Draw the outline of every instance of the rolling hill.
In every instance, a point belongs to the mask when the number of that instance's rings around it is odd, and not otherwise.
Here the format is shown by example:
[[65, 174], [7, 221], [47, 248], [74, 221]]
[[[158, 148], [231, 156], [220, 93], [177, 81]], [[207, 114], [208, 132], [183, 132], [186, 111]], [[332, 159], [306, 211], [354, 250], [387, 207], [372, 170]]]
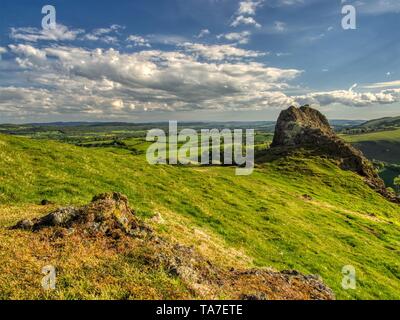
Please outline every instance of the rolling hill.
[[369, 130], [373, 130], [377, 131], [382, 130], [388, 130], [396, 128], [400, 128], [400, 116], [396, 117], [388, 117], [371, 120], [363, 123], [356, 127]]
[[359, 134], [352, 135], [348, 135], [344, 136], [345, 140], [351, 143], [361, 150], [368, 158], [382, 161], [392, 163], [400, 164], [400, 128], [394, 130], [386, 131], [382, 131]]
[[[162, 268], [148, 267], [145, 252], [138, 253], [139, 245], [133, 248], [124, 248], [122, 243], [110, 244], [101, 239], [90, 241], [79, 239], [72, 241], [61, 238], [49, 242], [45, 234], [11, 230], [7, 229], [21, 219], [39, 217], [58, 206], [86, 204], [95, 195], [103, 192], [116, 191], [127, 195], [138, 216], [151, 225], [159, 236], [181, 244], [192, 246], [214, 264], [226, 268], [272, 267], [279, 270], [294, 269], [306, 274], [318, 274], [340, 299], [394, 299], [400, 296], [400, 218], [398, 205], [389, 202], [366, 185], [358, 175], [341, 169], [324, 157], [304, 156], [301, 152], [258, 165], [253, 175], [238, 177], [232, 167], [166, 166], [149, 166], [143, 155], [136, 155], [124, 149], [111, 147], [88, 149], [58, 142], [0, 135], [0, 293], [0, 298], [83, 299], [199, 298], [177, 277], [172, 275]], [[59, 266], [57, 291], [43, 292], [40, 286], [41, 268], [49, 263]], [[357, 289], [345, 291], [342, 286], [342, 268], [349, 265], [354, 266], [357, 272]], [[45, 198], [52, 204], [46, 206], [37, 205]]]

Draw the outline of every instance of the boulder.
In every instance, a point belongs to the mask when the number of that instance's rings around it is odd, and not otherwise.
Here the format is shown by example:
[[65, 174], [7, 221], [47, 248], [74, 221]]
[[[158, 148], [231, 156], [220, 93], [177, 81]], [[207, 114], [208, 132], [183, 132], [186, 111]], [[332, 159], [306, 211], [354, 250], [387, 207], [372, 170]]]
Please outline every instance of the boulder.
[[141, 229], [139, 222], [132, 209], [130, 209], [127, 197], [118, 192], [101, 194], [94, 197], [88, 205], [81, 207], [68, 207], [60, 208], [40, 218], [31, 220], [24, 220], [17, 223], [13, 228], [35, 231], [50, 227], [59, 227], [68, 229], [77, 228], [94, 233], [115, 234], [119, 232], [127, 234], [134, 234]]
[[342, 169], [352, 171], [362, 176], [369, 185], [378, 192], [393, 202], [399, 202], [399, 199], [393, 194], [387, 190], [383, 181], [378, 175], [371, 162], [365, 158], [361, 151], [347, 143], [336, 135], [325, 116], [318, 111], [306, 105], [299, 108], [291, 107], [281, 112], [277, 122], [273, 141], [271, 145], [271, 150], [280, 150], [280, 152], [289, 152], [294, 149], [306, 149], [311, 150], [319, 155], [323, 155], [336, 160]]

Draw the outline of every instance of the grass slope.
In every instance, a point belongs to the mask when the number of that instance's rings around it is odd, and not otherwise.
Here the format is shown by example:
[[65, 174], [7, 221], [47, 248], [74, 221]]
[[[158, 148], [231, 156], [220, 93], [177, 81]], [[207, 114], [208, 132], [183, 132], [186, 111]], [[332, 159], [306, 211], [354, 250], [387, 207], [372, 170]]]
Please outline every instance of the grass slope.
[[353, 135], [348, 135], [342, 136], [345, 140], [353, 144], [357, 147], [363, 151], [363, 152], [368, 158], [391, 163], [399, 163], [400, 155], [400, 129], [395, 129], [397, 130], [375, 132]]
[[387, 117], [368, 121], [358, 126], [360, 128], [364, 128], [376, 130], [384, 130], [388, 128], [400, 127], [400, 116], [396, 116], [398, 117]]
[[[257, 168], [252, 176], [236, 177], [233, 168], [213, 167], [149, 166], [143, 155], [135, 155], [123, 149], [87, 149], [50, 141], [40, 141], [0, 135], [0, 226], [7, 227], [24, 217], [40, 215], [33, 205], [46, 198], [60, 205], [87, 203], [95, 193], [118, 191], [127, 195], [140, 217], [151, 218], [157, 212], [166, 218], [166, 223], [157, 227], [158, 232], [181, 242], [194, 245], [204, 251], [207, 256], [229, 266], [239, 264], [249, 266], [270, 266], [280, 269], [296, 269], [305, 273], [319, 274], [335, 292], [338, 298], [371, 299], [378, 298], [395, 299], [400, 297], [400, 228], [399, 207], [388, 202], [365, 185], [358, 175], [342, 171], [328, 160], [317, 158], [310, 159], [298, 156], [267, 163]], [[117, 256], [112, 256], [110, 265], [101, 269], [71, 262], [78, 273], [87, 275], [77, 291], [69, 292], [72, 281], [62, 282], [58, 298], [94, 297], [91, 288], [96, 287], [97, 297], [122, 297], [108, 292], [119, 292], [129, 278], [123, 278], [132, 269], [135, 273], [137, 283], [147, 283], [146, 289], [154, 293], [148, 297], [181, 297], [174, 288], [182, 287], [156, 271], [151, 274], [142, 272], [125, 261], [119, 266]], [[18, 290], [15, 272], [15, 260], [25, 261], [24, 254], [33, 239], [23, 240], [2, 227], [0, 235], [4, 263], [0, 267], [0, 287], [13, 280], [13, 290]], [[357, 271], [357, 290], [343, 290], [341, 286], [342, 277], [341, 270], [344, 265], [353, 265]], [[108, 274], [112, 265], [113, 275], [120, 279], [110, 287], [97, 287], [92, 283], [97, 282], [94, 272]], [[97, 265], [105, 265], [106, 255], [95, 259]], [[25, 281], [21, 295], [30, 288], [30, 281]], [[71, 277], [71, 270], [64, 269], [63, 277]], [[143, 298], [145, 290], [133, 297]], [[204, 236], [206, 242], [198, 240]], [[36, 260], [41, 252], [39, 247]]]

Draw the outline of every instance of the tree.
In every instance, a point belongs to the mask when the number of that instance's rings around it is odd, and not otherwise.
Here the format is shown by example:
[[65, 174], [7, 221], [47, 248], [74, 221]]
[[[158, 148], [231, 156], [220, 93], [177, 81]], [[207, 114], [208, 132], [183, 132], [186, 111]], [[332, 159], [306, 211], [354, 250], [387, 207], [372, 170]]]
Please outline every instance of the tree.
[[400, 192], [400, 175], [396, 177], [395, 176], [393, 183], [395, 187], [397, 192]]

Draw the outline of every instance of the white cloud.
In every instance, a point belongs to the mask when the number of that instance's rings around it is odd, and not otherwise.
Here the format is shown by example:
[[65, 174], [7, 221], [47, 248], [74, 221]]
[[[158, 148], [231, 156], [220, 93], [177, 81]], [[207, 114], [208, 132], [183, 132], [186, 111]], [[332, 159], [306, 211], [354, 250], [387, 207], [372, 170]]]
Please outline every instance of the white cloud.
[[41, 65], [45, 65], [47, 57], [45, 52], [30, 45], [19, 44], [17, 45], [9, 45], [10, 50], [17, 55], [16, 61], [19, 66], [23, 68], [29, 68], [35, 66]]
[[196, 38], [202, 38], [210, 34], [210, 31], [207, 29], [202, 29], [198, 35], [197, 34]]
[[135, 35], [130, 35], [127, 39], [128, 42], [132, 42], [134, 46], [143, 47], [151, 47], [151, 46], [148, 41], [148, 40], [141, 36]]
[[256, 9], [264, 2], [262, 1], [255, 1], [247, 0], [239, 3], [238, 15], [255, 15], [256, 13]]
[[300, 104], [305, 104], [325, 106], [330, 105], [336, 104], [340, 104], [348, 106], [359, 107], [364, 107], [376, 104], [390, 104], [400, 102], [400, 89], [383, 90], [378, 92], [354, 92], [352, 86], [351, 90], [341, 90], [322, 92], [310, 93], [305, 95], [294, 97], [295, 101]]
[[258, 1], [247, 0], [239, 2], [239, 7], [235, 14], [235, 18], [231, 24], [232, 27], [237, 27], [240, 25], [252, 25], [258, 28], [262, 26], [255, 20], [253, 16], [255, 16], [257, 8], [261, 6], [262, 5], [264, 1], [262, 0]]
[[368, 85], [365, 85], [364, 88], [372, 89], [385, 88], [400, 87], [400, 80], [395, 80], [397, 81], [381, 82]]
[[114, 24], [107, 28], [99, 28], [95, 29], [89, 33], [86, 33], [80, 40], [99, 41], [104, 42], [110, 44], [114, 44], [118, 42], [118, 38], [116, 35], [120, 29], [125, 29], [122, 26]]
[[[400, 102], [400, 81], [377, 83], [365, 86], [358, 91], [354, 85], [348, 90], [338, 90], [289, 96], [286, 92], [294, 88], [289, 84], [301, 74], [302, 70], [274, 68], [255, 61], [268, 53], [240, 48], [236, 45], [246, 43], [251, 35], [249, 31], [226, 33], [218, 36], [236, 44], [210, 45], [188, 42], [185, 38], [171, 35], [152, 35], [144, 37], [137, 35], [131, 35], [126, 39], [133, 45], [140, 47], [140, 51], [132, 53], [123, 53], [114, 49], [99, 49], [91, 50], [74, 46], [64, 46], [53, 44], [35, 44], [33, 40], [28, 44], [13, 44], [5, 48], [0, 48], [0, 55], [8, 49], [9, 55], [14, 55], [11, 78], [18, 86], [0, 86], [0, 112], [5, 115], [23, 116], [36, 115], [85, 115], [95, 118], [125, 117], [143, 112], [162, 111], [225, 110], [259, 110], [269, 108], [284, 108], [292, 104], [307, 104], [325, 106], [338, 104], [359, 107]], [[101, 39], [107, 36], [112, 36], [118, 29], [110, 27], [95, 29], [90, 34]], [[165, 51], [148, 49], [151, 41], [174, 44], [172, 51]], [[288, 53], [277, 53], [279, 57]], [[372, 89], [386, 89], [377, 92]]]
[[61, 24], [57, 24], [55, 29], [41, 29], [29, 27], [15, 28], [11, 28], [10, 37], [15, 40], [20, 40], [32, 42], [43, 41], [69, 41], [76, 40], [78, 36], [85, 31], [81, 29], [71, 29]]
[[258, 28], [262, 27], [261, 26], [253, 17], [246, 17], [242, 15], [238, 16], [237, 16], [231, 24], [232, 27], [237, 27], [240, 25], [253, 25]]
[[180, 45], [184, 43], [189, 41], [188, 39], [182, 36], [178, 35], [174, 35], [156, 34], [151, 34], [146, 37], [149, 42], [152, 43], [168, 45]]
[[[28, 45], [9, 45], [10, 53], [15, 55], [19, 68], [30, 67], [24, 70], [23, 78], [34, 79], [34, 85], [0, 87], [0, 110], [4, 116], [20, 116], [79, 115], [94, 118], [128, 117], [144, 112], [210, 110], [216, 111], [241, 110], [260, 110], [270, 108], [284, 108], [293, 104], [305, 104], [327, 106], [337, 104], [358, 107], [396, 103], [400, 101], [400, 88], [382, 90], [377, 92], [357, 92], [354, 85], [348, 90], [338, 90], [290, 96], [284, 92], [291, 88], [290, 81], [295, 79], [301, 74], [301, 70], [274, 68], [250, 59], [258, 57], [261, 53], [240, 49], [230, 45], [214, 46], [188, 43], [178, 51], [167, 51], [149, 50], [126, 54], [113, 49], [105, 50], [100, 49], [90, 50], [68, 46], [53, 46], [38, 48]], [[384, 83], [385, 86], [397, 86], [400, 82]], [[17, 72], [14, 77], [22, 74]]]
[[120, 99], [113, 101], [111, 104], [114, 109], [119, 110], [123, 109], [124, 108], [124, 104], [123, 100]]
[[246, 44], [249, 42], [249, 38], [251, 35], [252, 34], [248, 31], [245, 31], [237, 33], [235, 32], [231, 33], [223, 34], [218, 35], [217, 38], [219, 39], [223, 38], [230, 41], [234, 41], [240, 44]]
[[150, 50], [127, 54], [113, 49], [105, 50], [100, 49], [90, 50], [74, 47], [55, 46], [40, 48], [24, 45], [9, 46], [13, 54], [28, 67], [23, 76], [35, 79], [34, 87], [0, 87], [0, 109], [6, 115], [12, 114], [16, 116], [64, 114], [82, 114], [97, 118], [119, 116], [128, 116], [134, 113], [157, 111], [222, 110], [255, 110], [274, 107], [284, 108], [294, 101], [281, 91], [289, 87], [288, 83], [300, 74], [300, 70], [272, 68], [247, 59], [258, 56], [262, 53], [240, 49], [233, 46], [209, 46], [194, 44], [188, 44], [179, 51], [167, 51]]
[[[233, 45], [207, 45], [195, 43], [185, 43], [183, 46], [187, 52], [193, 53], [208, 60], [219, 61], [227, 59], [228, 60], [236, 60], [244, 58], [252, 58], [264, 56], [266, 54], [261, 52], [249, 50], [238, 48]], [[232, 38], [236, 38], [236, 36], [229, 36]]]

